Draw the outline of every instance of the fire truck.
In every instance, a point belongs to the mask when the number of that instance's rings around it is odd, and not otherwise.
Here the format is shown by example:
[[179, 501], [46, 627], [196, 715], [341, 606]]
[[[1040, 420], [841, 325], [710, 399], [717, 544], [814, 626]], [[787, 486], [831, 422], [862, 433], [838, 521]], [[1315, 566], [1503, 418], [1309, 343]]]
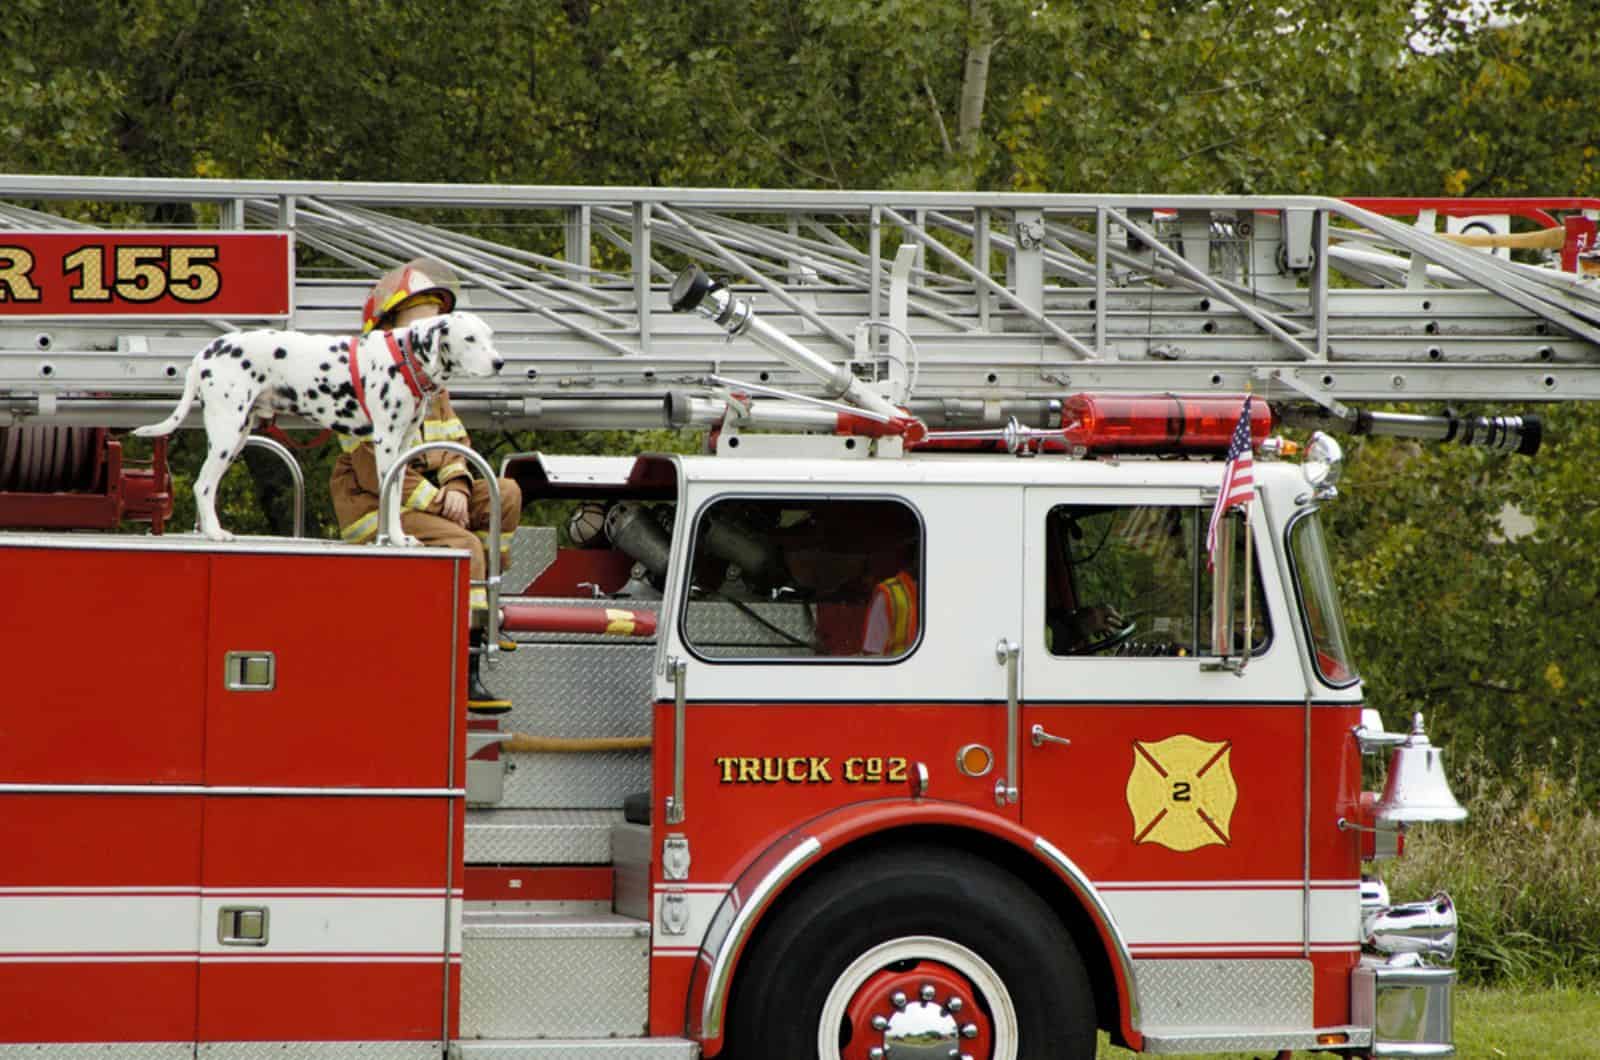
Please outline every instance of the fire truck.
[[[1592, 279], [1596, 200], [1448, 201], [463, 186], [0, 176], [0, 636], [8, 688], [0, 723], [0, 1057], [237, 1058], [1057, 1058], [1095, 1055], [1097, 1033], [1135, 1052], [1451, 1056], [1456, 912], [1447, 894], [1392, 901], [1378, 873], [1414, 824], [1462, 819], [1422, 717], [1386, 719], [1366, 698], [1345, 634], [1321, 509], [1336, 502], [1341, 430], [1534, 451], [1537, 417], [1386, 412], [1370, 406], [1426, 401], [1530, 403], [1600, 397], [1600, 295]], [[502, 569], [491, 546], [486, 674], [514, 708], [499, 718], [466, 712], [470, 571], [464, 551], [306, 538], [295, 454], [269, 437], [253, 443], [296, 475], [294, 533], [217, 543], [170, 525], [174, 487], [163, 447], [135, 460], [121, 432], [167, 415], [195, 351], [226, 329], [270, 326], [349, 336], [374, 277], [419, 254], [450, 264], [507, 362], [497, 377], [452, 383], [453, 403], [473, 431], [699, 430], [704, 452], [571, 456], [522, 450], [476, 473], [515, 479], [527, 506]], [[1255, 460], [1247, 505], [1218, 506], [1225, 454], [1240, 431]]]

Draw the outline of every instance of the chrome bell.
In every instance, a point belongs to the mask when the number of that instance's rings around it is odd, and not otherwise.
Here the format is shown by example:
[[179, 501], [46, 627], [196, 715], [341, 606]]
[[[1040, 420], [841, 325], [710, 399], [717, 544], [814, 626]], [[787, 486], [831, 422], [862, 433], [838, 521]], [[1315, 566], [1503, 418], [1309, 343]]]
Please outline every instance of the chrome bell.
[[1374, 816], [1380, 824], [1404, 825], [1412, 822], [1459, 821], [1466, 818], [1467, 812], [1455, 799], [1443, 771], [1442, 752], [1431, 745], [1424, 731], [1422, 713], [1414, 714], [1411, 733], [1394, 751], [1389, 763], [1386, 785]]

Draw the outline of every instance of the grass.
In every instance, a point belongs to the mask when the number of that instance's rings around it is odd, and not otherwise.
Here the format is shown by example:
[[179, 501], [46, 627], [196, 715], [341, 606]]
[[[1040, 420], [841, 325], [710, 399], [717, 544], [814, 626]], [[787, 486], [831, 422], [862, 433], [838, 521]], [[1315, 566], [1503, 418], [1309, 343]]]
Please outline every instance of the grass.
[[[1528, 989], [1513, 987], [1458, 987], [1455, 994], [1457, 1060], [1591, 1060], [1600, 1053], [1600, 991], [1580, 988]], [[1102, 1034], [1098, 1060], [1129, 1060], [1138, 1055], [1107, 1044]], [[1258, 1060], [1262, 1053], [1227, 1054], [1227, 1060]]]

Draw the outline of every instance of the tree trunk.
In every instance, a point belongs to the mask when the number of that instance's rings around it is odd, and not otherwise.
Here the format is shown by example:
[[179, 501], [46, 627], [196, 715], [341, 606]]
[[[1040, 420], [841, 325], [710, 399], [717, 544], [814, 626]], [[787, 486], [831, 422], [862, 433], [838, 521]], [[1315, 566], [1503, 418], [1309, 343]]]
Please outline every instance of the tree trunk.
[[985, 104], [990, 57], [995, 43], [994, 29], [989, 0], [969, 0], [968, 41], [959, 110], [958, 133], [958, 146], [963, 155], [972, 155], [977, 149]]

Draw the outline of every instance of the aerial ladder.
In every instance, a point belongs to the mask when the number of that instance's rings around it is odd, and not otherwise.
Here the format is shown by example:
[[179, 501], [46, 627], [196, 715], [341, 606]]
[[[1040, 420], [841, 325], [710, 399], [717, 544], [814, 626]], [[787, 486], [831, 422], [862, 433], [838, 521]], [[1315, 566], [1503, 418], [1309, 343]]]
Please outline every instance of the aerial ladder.
[[[197, 301], [146, 314], [41, 311], [18, 291], [26, 276], [15, 254], [0, 259], [0, 424], [125, 427], [155, 420], [180, 392], [184, 363], [218, 331], [260, 325], [346, 335], [375, 275], [421, 254], [441, 259], [461, 276], [468, 306], [488, 319], [509, 362], [499, 378], [455, 384], [456, 405], [471, 426], [537, 430], [699, 426], [711, 415], [696, 399], [715, 399], [736, 382], [833, 400], [844, 386], [818, 380], [759, 342], [739, 341], [695, 315], [672, 312], [672, 282], [692, 264], [729, 286], [770, 332], [835, 364], [935, 427], [1049, 426], [1060, 398], [1072, 392], [1254, 392], [1275, 404], [1308, 406], [1351, 419], [1350, 405], [1426, 401], [1532, 403], [1600, 397], [1600, 291], [1593, 277], [1593, 230], [1600, 200], [1525, 200], [1486, 207], [1530, 215], [1546, 248], [1523, 252], [1554, 257], [1559, 233], [1562, 263], [1523, 263], [1434, 230], [1471, 202], [1274, 197], [1064, 195], [428, 185], [0, 176], [0, 243], [26, 248], [25, 233], [78, 237], [72, 248], [93, 246], [96, 232], [77, 216], [141, 217], [150, 204], [196, 220], [180, 236], [286, 233], [293, 247], [291, 294], [282, 304], [219, 318]], [[114, 291], [139, 288], [164, 266], [122, 256], [93, 281]], [[91, 279], [80, 256], [56, 285], [84, 284]]]

